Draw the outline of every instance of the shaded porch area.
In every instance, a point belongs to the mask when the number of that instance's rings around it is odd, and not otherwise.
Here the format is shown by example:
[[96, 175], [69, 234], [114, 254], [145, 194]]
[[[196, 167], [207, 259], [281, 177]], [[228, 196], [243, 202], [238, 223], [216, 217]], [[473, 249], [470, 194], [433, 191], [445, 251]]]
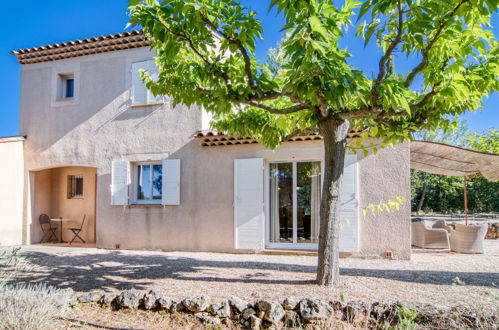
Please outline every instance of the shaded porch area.
[[[30, 172], [31, 194], [31, 220], [29, 240], [32, 245], [40, 243], [51, 245], [57, 244], [68, 246], [70, 241], [74, 239], [72, 246], [95, 247], [96, 237], [96, 169], [89, 167], [65, 166]], [[75, 238], [75, 233], [79, 236]]]

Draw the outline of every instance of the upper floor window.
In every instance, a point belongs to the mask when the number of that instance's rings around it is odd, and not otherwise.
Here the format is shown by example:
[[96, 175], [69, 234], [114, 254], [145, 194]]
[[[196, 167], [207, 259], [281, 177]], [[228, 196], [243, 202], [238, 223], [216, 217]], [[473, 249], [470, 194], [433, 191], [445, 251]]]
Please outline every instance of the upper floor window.
[[75, 83], [74, 74], [70, 73], [66, 74], [59, 74], [58, 91], [58, 99], [71, 99], [75, 97]]
[[147, 104], [162, 103], [163, 101], [163, 96], [161, 95], [154, 96], [152, 92], [149, 90], [141, 79], [140, 74], [140, 70], [145, 70], [153, 80], [158, 78], [158, 69], [153, 59], [150, 60], [132, 63], [132, 103], [135, 105]]

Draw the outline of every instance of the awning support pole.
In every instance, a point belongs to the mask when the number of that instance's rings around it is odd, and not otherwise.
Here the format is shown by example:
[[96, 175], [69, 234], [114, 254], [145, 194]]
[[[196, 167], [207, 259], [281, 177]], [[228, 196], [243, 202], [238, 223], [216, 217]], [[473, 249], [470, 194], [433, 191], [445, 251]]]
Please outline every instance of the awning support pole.
[[468, 223], [468, 214], [467, 197], [467, 179], [465, 175], [464, 178], [464, 212], [465, 224], [467, 227]]

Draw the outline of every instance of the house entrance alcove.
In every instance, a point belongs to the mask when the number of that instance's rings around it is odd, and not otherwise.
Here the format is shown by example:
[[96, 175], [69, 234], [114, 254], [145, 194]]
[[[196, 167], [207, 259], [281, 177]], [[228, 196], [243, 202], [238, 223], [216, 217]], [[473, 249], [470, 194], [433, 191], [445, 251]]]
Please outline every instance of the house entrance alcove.
[[[39, 243], [44, 235], [39, 222], [39, 216], [46, 213], [51, 219], [62, 218], [68, 221], [59, 222], [52, 221], [52, 226], [57, 226], [56, 232], [57, 236], [55, 243], [60, 242], [62, 232], [62, 241], [70, 242], [74, 235], [70, 228], [79, 228], [85, 216], [82, 229], [79, 235], [88, 245], [96, 242], [96, 169], [90, 167], [66, 166], [45, 169], [30, 172], [31, 192], [31, 215], [30, 242], [34, 244]], [[82, 244], [80, 240], [76, 238], [73, 244]]]

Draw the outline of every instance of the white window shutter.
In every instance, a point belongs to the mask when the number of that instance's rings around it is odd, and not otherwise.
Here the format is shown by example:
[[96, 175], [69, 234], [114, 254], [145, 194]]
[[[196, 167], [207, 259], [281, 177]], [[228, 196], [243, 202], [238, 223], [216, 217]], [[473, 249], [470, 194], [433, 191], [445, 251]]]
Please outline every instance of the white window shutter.
[[[148, 61], [147, 62], [147, 71], [149, 75], [153, 80], [157, 81], [159, 77], [159, 71], [154, 60], [150, 60]], [[161, 95], [154, 96], [154, 94], [149, 90], [147, 90], [147, 102], [150, 103], [158, 103], [163, 101], [163, 96]]]
[[128, 186], [129, 182], [128, 177], [129, 166], [128, 162], [124, 161], [112, 161], [112, 174], [111, 197], [111, 205], [129, 205], [129, 188]]
[[234, 191], [235, 241], [235, 249], [242, 249], [261, 250], [264, 246], [263, 230], [264, 226], [263, 201], [264, 194], [263, 169], [263, 158], [252, 158], [250, 159], [236, 159], [234, 165]]
[[141, 69], [148, 70], [148, 61], [132, 63], [132, 104], [146, 104], [148, 101], [148, 91], [145, 85], [142, 81], [139, 72]]
[[357, 187], [357, 182], [358, 178], [357, 171], [357, 155], [346, 154], [345, 157], [344, 171], [342, 180], [341, 191], [341, 200], [340, 219], [342, 226], [339, 236], [339, 250], [342, 252], [357, 252], [359, 244], [359, 221], [358, 210]]
[[162, 190], [162, 205], [180, 205], [180, 163], [181, 165], [180, 159], [164, 159], [163, 162]]

